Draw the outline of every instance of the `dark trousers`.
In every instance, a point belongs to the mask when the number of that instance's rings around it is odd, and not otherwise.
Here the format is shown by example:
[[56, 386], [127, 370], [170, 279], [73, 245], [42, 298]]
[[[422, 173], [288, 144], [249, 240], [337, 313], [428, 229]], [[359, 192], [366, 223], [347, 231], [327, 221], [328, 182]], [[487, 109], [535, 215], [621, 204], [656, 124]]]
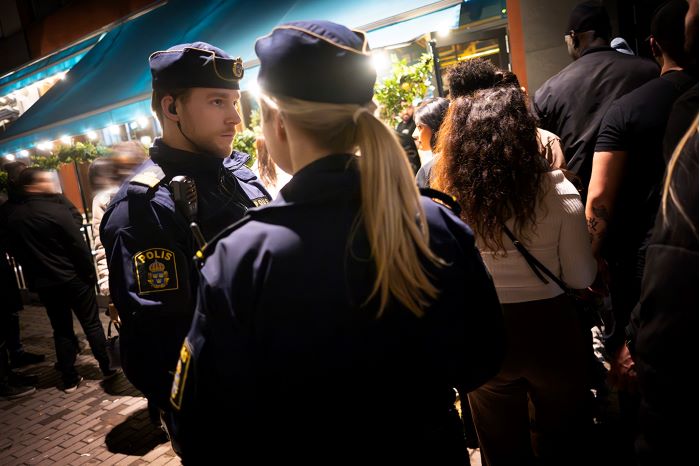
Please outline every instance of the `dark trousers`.
[[562, 295], [551, 299], [513, 304], [502, 304], [509, 346], [502, 368], [496, 377], [468, 395], [479, 440], [484, 466], [546, 464], [559, 465], [589, 464], [586, 458], [591, 424], [588, 408], [587, 371], [588, 362], [578, 317], [568, 298]]
[[106, 339], [103, 327], [99, 319], [95, 287], [76, 278], [61, 285], [38, 290], [39, 297], [46, 309], [54, 332], [54, 340], [59, 369], [62, 373], [64, 382], [68, 383], [76, 380], [78, 376], [75, 366], [76, 357], [78, 350], [77, 338], [74, 332], [71, 309], [75, 314], [79, 321], [101, 370], [105, 373], [109, 370], [109, 361], [106, 349]]
[[6, 346], [6, 350], [13, 355], [20, 353], [22, 349], [20, 338], [19, 316], [18, 311], [23, 308], [21, 297], [15, 276], [13, 271], [6, 259], [4, 252], [0, 250], [0, 295], [3, 301], [1, 308], [2, 315], [2, 326], [1, 330]]

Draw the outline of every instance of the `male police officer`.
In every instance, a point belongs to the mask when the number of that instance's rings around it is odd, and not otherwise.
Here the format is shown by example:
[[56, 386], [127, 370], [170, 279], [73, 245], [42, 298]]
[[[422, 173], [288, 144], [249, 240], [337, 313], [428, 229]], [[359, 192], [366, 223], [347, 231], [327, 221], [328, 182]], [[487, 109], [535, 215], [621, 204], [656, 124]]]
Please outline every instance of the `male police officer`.
[[111, 295], [121, 317], [121, 361], [125, 375], [148, 399], [151, 406], [167, 409], [169, 393], [180, 347], [190, 325], [195, 303], [197, 275], [192, 258], [198, 248], [189, 227], [190, 220], [177, 208], [169, 183], [175, 176], [187, 176], [195, 182], [198, 195], [197, 220], [205, 237], [209, 238], [229, 224], [242, 218], [248, 208], [268, 203], [270, 197], [252, 172], [244, 165], [250, 156], [231, 150], [236, 125], [242, 121], [235, 107], [240, 98], [239, 81], [243, 75], [241, 60], [233, 58], [221, 50], [203, 42], [196, 42], [153, 53], [149, 59], [153, 82], [152, 107], [163, 127], [163, 138], [156, 140], [150, 150], [151, 160], [146, 162], [135, 176], [120, 189], [105, 212], [100, 228], [108, 262]]

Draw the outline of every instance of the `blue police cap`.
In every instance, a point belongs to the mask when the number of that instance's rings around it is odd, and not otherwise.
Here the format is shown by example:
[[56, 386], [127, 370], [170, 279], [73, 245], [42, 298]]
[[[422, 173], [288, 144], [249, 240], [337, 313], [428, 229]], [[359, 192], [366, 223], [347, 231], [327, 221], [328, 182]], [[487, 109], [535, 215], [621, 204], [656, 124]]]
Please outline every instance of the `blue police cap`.
[[175, 45], [164, 51], [154, 52], [149, 58], [153, 89], [164, 90], [199, 87], [212, 88], [239, 89], [239, 82], [243, 75], [243, 68], [241, 59], [232, 57], [220, 49], [204, 42], [193, 42], [195, 43]]
[[258, 78], [258, 82], [262, 90], [272, 94], [296, 98], [308, 101], [345, 104], [349, 103], [364, 104], [371, 101], [376, 76], [365, 34], [360, 31], [354, 31], [333, 22], [316, 20], [285, 23], [276, 27], [270, 34], [257, 40], [255, 46], [255, 51], [261, 62]]

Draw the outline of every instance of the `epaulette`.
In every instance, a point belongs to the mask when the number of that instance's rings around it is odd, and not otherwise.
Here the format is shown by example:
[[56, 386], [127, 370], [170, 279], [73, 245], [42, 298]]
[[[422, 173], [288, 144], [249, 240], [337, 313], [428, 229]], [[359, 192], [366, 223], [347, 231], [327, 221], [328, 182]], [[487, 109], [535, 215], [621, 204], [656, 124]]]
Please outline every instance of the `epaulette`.
[[455, 197], [434, 189], [430, 188], [419, 188], [420, 194], [424, 196], [428, 197], [444, 205], [450, 209], [455, 215], [459, 217], [461, 213], [462, 209]]
[[129, 183], [146, 187], [150, 190], [155, 188], [165, 179], [166, 175], [162, 169], [158, 165], [154, 165], [150, 167], [132, 177]]

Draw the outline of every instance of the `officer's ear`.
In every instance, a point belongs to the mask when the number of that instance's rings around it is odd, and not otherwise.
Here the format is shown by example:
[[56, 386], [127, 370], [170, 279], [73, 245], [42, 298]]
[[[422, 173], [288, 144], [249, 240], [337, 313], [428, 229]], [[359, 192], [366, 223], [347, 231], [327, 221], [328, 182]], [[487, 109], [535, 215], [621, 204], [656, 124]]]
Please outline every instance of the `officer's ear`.
[[175, 122], [179, 121], [179, 118], [177, 114], [175, 98], [171, 95], [166, 95], [160, 100], [161, 111], [165, 118]]
[[287, 129], [285, 125], [284, 121], [280, 113], [281, 112], [275, 112], [275, 124], [274, 128], [276, 133], [277, 138], [281, 141], [287, 141]]

